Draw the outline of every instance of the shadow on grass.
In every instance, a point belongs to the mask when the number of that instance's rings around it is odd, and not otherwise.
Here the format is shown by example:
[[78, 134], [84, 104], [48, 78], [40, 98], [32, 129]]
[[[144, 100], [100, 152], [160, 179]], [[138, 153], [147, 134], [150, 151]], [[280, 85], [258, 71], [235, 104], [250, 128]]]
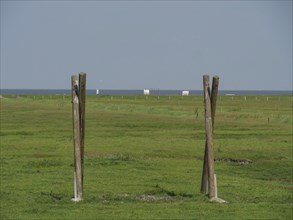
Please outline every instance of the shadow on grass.
[[89, 163], [93, 163], [97, 165], [107, 166], [108, 165], [118, 165], [122, 163], [131, 162], [136, 160], [132, 157], [132, 156], [128, 154], [124, 154], [118, 153], [118, 154], [100, 155], [96, 154], [95, 156], [94, 154], [90, 156], [90, 159], [88, 159]]
[[191, 198], [194, 196], [194, 195], [186, 193], [177, 193], [173, 191], [168, 190], [161, 187], [157, 184], [155, 187], [155, 189], [151, 191], [146, 192], [146, 194], [155, 195], [163, 195], [173, 197]]
[[62, 200], [64, 198], [66, 198], [66, 196], [60, 193], [55, 193], [52, 191], [48, 192], [41, 192], [39, 195], [37, 200], [41, 203], [42, 202], [58, 202]]

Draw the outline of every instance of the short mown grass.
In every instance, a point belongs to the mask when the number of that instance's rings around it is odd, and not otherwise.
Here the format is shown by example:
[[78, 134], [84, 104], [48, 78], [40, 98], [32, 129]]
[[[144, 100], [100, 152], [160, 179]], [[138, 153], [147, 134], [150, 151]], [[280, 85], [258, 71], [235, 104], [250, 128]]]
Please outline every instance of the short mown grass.
[[[1, 190], [0, 194], [1, 210], [1, 219], [161, 219], [292, 219], [292, 97], [284, 95], [278, 96], [246, 96], [238, 96], [232, 97], [222, 96], [218, 99], [214, 137], [215, 172], [217, 176], [219, 197], [229, 202], [225, 204], [210, 203], [207, 197], [199, 192], [200, 187], [205, 137], [203, 100], [201, 96], [147, 96], [138, 95], [120, 96], [102, 96], [88, 95], [86, 106], [86, 122], [84, 188], [84, 201], [77, 203], [72, 202], [73, 190], [73, 154], [71, 97], [60, 95], [30, 95], [24, 96], [5, 95], [1, 100], [1, 127], [0, 136], [1, 158]], [[245, 164], [240, 161], [250, 161]]]

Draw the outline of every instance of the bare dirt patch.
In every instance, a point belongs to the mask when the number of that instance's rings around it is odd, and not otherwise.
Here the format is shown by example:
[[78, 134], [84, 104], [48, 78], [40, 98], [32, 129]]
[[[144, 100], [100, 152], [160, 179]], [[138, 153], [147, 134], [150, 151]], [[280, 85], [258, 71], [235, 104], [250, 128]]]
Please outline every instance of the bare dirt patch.
[[216, 158], [215, 161], [222, 161], [231, 163], [235, 163], [241, 165], [245, 165], [253, 163], [253, 161], [249, 159], [242, 159], [226, 158]]
[[161, 195], [152, 195], [144, 194], [139, 196], [138, 195], [137, 200], [146, 202], [150, 202], [165, 201], [174, 201], [180, 199], [178, 196]]

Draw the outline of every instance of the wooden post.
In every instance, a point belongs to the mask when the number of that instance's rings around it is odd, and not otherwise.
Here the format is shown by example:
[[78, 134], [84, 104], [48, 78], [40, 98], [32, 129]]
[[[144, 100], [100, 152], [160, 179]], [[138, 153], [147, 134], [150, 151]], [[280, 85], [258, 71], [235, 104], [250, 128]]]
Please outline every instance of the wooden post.
[[81, 136], [80, 127], [80, 122], [79, 91], [78, 80], [77, 76], [73, 75], [71, 78], [72, 84], [72, 109], [73, 125], [74, 155], [74, 197], [72, 200], [77, 202], [78, 201], [82, 200], [82, 170], [81, 153], [81, 149], [80, 145], [81, 143], [81, 139], [80, 134]]
[[215, 197], [217, 200], [218, 196], [217, 185], [217, 179], [216, 174], [214, 174], [214, 178], [215, 192]]
[[[219, 77], [214, 75], [212, 85], [212, 90], [210, 98], [211, 106], [211, 110], [212, 128], [212, 133], [214, 127], [215, 119], [216, 105], [218, 93], [219, 79]], [[208, 179], [208, 156], [207, 143], [206, 141], [205, 147], [204, 160], [202, 176], [201, 191], [203, 193], [207, 194], [208, 192], [208, 183], [207, 185]], [[208, 84], [208, 93], [210, 93], [210, 89]], [[208, 81], [209, 83], [209, 78]]]
[[[209, 183], [208, 178], [208, 155], [207, 142], [206, 140], [205, 145], [204, 159], [202, 175], [201, 190], [202, 193], [208, 194], [208, 181]], [[205, 75], [203, 79], [204, 81], [204, 96], [205, 94], [205, 77], [208, 83], [206, 86], [207, 86], [207, 93], [210, 94], [209, 80], [209, 76], [207, 75]]]
[[205, 145], [204, 160], [202, 174], [201, 191], [203, 193], [208, 194], [208, 160], [207, 155], [208, 157], [207, 147], [207, 143], [205, 143]]
[[72, 86], [72, 109], [73, 125], [74, 147], [74, 197], [72, 200], [76, 202], [82, 200], [83, 190], [83, 180], [84, 158], [84, 147], [85, 125], [85, 111], [86, 89], [86, 73], [80, 73], [79, 78], [75, 75], [71, 76]]
[[212, 123], [214, 129], [215, 119], [216, 105], [218, 93], [219, 79], [219, 77], [218, 76], [214, 76], [213, 79], [212, 86], [211, 99], [211, 103], [212, 119]]
[[204, 94], [205, 114], [205, 120], [206, 140], [207, 151], [208, 177], [208, 187], [209, 198], [215, 198], [215, 191], [214, 172], [214, 160], [212, 142], [213, 142], [212, 133], [213, 129], [212, 116], [211, 101], [209, 89], [209, 76], [204, 74], [203, 79]]
[[85, 127], [85, 110], [86, 92], [86, 73], [80, 73], [79, 76], [79, 107], [80, 113], [79, 111], [80, 117], [80, 139], [81, 157], [81, 163], [82, 185], [82, 189], [83, 187], [83, 181], [84, 177], [83, 173], [84, 169], [84, 145]]

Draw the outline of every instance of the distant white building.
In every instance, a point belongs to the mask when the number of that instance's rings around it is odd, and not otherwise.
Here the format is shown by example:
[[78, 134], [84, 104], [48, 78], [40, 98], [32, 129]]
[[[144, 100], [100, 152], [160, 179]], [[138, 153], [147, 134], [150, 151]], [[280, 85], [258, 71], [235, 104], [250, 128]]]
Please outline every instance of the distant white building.
[[150, 95], [150, 90], [148, 89], [144, 89], [144, 95]]
[[99, 93], [99, 89], [97, 89], [96, 92], [97, 96]]
[[183, 91], [182, 92], [182, 96], [189, 96], [189, 91], [187, 90]]

